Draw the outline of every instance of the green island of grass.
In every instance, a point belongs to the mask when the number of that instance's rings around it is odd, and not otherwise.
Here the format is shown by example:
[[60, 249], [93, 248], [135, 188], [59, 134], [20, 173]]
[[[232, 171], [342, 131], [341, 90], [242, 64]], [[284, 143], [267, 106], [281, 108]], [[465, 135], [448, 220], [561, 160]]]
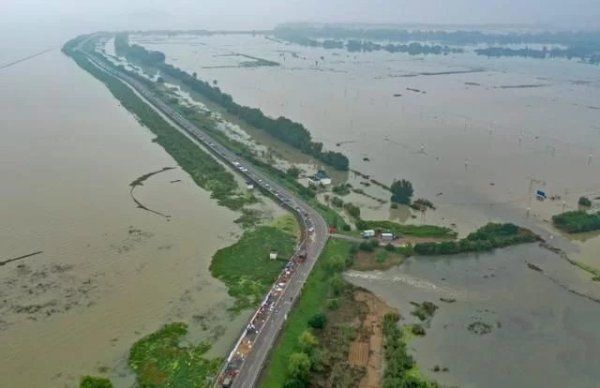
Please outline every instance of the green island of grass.
[[79, 388], [113, 388], [113, 385], [109, 379], [101, 377], [89, 376], [85, 376], [81, 378]]
[[390, 221], [379, 221], [361, 220], [356, 223], [357, 228], [360, 230], [377, 229], [390, 231], [397, 235], [403, 235], [417, 237], [448, 238], [455, 238], [457, 233], [448, 228], [432, 225], [405, 225]]
[[[262, 299], [277, 277], [293, 253], [296, 240], [294, 236], [278, 228], [269, 226], [261, 226], [254, 229], [245, 231], [240, 240], [230, 246], [216, 252], [210, 266], [211, 274], [222, 281], [227, 285], [229, 294], [237, 300], [233, 310], [237, 311], [257, 305]], [[270, 261], [269, 256], [270, 251], [277, 251], [278, 259]]]
[[137, 385], [143, 387], [210, 387], [219, 370], [222, 362], [221, 358], [208, 359], [203, 356], [209, 350], [210, 345], [206, 343], [201, 343], [197, 345], [182, 345], [181, 340], [187, 333], [187, 325], [183, 323], [172, 323], [164, 326], [154, 333], [142, 338], [133, 345], [130, 351], [128, 363], [131, 368], [136, 374]]
[[513, 245], [538, 241], [541, 240], [539, 236], [527, 229], [519, 227], [510, 223], [498, 224], [500, 223], [488, 223], [488, 224], [469, 234], [466, 238], [455, 241], [447, 241], [436, 243], [417, 243], [413, 248], [414, 253], [418, 255], [439, 255], [488, 251], [498, 248]]
[[595, 231], [600, 230], [600, 212], [594, 213], [588, 213], [582, 210], [577, 211], [571, 211], [559, 214], [552, 217], [552, 220], [555, 227], [568, 233], [577, 233]]

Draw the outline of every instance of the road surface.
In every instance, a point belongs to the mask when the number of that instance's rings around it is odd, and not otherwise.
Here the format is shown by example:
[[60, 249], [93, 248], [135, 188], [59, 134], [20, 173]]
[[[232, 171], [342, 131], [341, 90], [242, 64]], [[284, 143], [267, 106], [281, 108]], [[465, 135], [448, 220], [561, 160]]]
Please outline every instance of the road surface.
[[75, 49], [83, 53], [99, 69], [108, 73], [121, 80], [134, 90], [154, 108], [173, 122], [178, 129], [202, 144], [217, 157], [271, 196], [282, 206], [293, 213], [298, 219], [302, 228], [303, 241], [298, 249], [306, 252], [306, 259], [295, 270], [279, 296], [273, 303], [272, 308], [254, 341], [251, 352], [245, 357], [231, 386], [236, 387], [252, 387], [256, 386], [259, 375], [290, 310], [297, 300], [304, 285], [318, 257], [322, 251], [328, 238], [328, 227], [322, 216], [308, 204], [280, 185], [274, 182], [266, 175], [228, 149], [208, 134], [197, 127], [178, 112], [164, 102], [141, 82], [116, 68], [108, 62], [91, 55], [82, 49], [82, 43]]

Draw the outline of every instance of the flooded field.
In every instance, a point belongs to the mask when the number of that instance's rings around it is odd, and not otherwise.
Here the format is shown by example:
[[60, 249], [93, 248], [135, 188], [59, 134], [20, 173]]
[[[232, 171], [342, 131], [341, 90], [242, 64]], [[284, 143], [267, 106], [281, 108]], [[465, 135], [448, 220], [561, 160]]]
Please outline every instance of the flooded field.
[[[415, 186], [415, 197], [428, 197], [437, 207], [437, 211], [417, 216], [405, 211], [390, 211], [389, 205], [353, 193], [348, 199], [361, 205], [363, 217], [376, 219], [387, 218], [453, 226], [463, 235], [491, 220], [508, 220], [535, 225], [556, 233], [547, 225], [551, 216], [564, 210], [576, 209], [578, 196], [600, 197], [600, 177], [597, 172], [600, 155], [600, 67], [565, 60], [489, 59], [471, 53], [442, 56], [415, 56], [388, 52], [349, 53], [344, 50], [329, 50], [282, 43], [257, 35], [171, 36], [133, 35], [132, 40], [148, 48], [165, 52], [168, 62], [217, 85], [241, 104], [257, 107], [272, 116], [282, 115], [302, 123], [329, 149], [341, 151], [349, 157], [352, 168], [390, 185], [395, 178], [408, 178]], [[574, 255], [587, 264], [600, 268], [600, 257], [585, 252], [600, 249], [600, 236], [589, 236], [583, 248], [572, 246]], [[388, 194], [379, 188], [362, 186], [363, 179], [352, 173], [334, 178], [348, 181], [377, 198], [387, 199]], [[278, 62], [280, 66], [248, 66], [248, 56]], [[537, 188], [561, 199], [541, 202], [532, 199]], [[267, 144], [279, 151], [281, 144], [272, 140]]]
[[[438, 209], [420, 215], [406, 208], [390, 209], [388, 204], [354, 193], [343, 199], [360, 205], [364, 219], [391, 219], [411, 223], [433, 223], [455, 228], [461, 236], [490, 221], [511, 221], [531, 229], [581, 263], [600, 269], [600, 235], [563, 236], [549, 224], [552, 215], [576, 208], [579, 196], [600, 197], [600, 105], [600, 67], [565, 60], [487, 59], [471, 53], [442, 56], [414, 56], [381, 52], [359, 53], [289, 45], [257, 35], [169, 36], [137, 35], [132, 40], [152, 50], [164, 51], [168, 62], [220, 87], [240, 104], [257, 107], [270, 116], [284, 116], [304, 124], [325, 147], [348, 155], [351, 168], [389, 185], [396, 178], [408, 178], [415, 186], [415, 196], [430, 199]], [[411, 301], [430, 300], [441, 306], [424, 336], [410, 343], [425, 374], [444, 384], [464, 386], [564, 386], [593, 387], [600, 377], [595, 367], [600, 359], [597, 349], [600, 339], [594, 329], [600, 318], [600, 286], [586, 273], [547, 249], [532, 245], [477, 255], [413, 259], [384, 273], [348, 273], [347, 279], [376, 293], [411, 322]], [[347, 181], [376, 198], [388, 200], [388, 193], [353, 173], [333, 175], [335, 182]], [[317, 167], [274, 140], [263, 137], [259, 141], [310, 172]], [[536, 190], [543, 190], [555, 200], [537, 201], [532, 197]], [[261, 66], [262, 60], [279, 62], [280, 66]], [[431, 370], [437, 365], [450, 371], [437, 373]], [[456, 299], [455, 303], [440, 302], [439, 297]]]
[[[81, 375], [88, 374], [109, 376], [117, 386], [129, 386], [134, 380], [126, 365], [129, 348], [136, 340], [154, 331], [166, 322], [179, 321], [190, 323], [190, 340], [207, 339], [215, 343], [208, 356], [224, 356], [244, 325], [248, 313], [232, 316], [225, 310], [234, 303], [222, 282], [212, 278], [208, 269], [213, 252], [237, 240], [242, 231], [233, 221], [240, 215], [216, 204], [207, 192], [199, 188], [152, 139], [152, 135], [121, 107], [106, 88], [56, 49], [47, 53], [2, 70], [0, 74], [0, 174], [2, 181], [0, 188], [0, 262], [41, 251], [36, 255], [0, 266], [0, 387], [44, 386], [48, 387], [77, 386]], [[3, 60], [27, 55], [24, 50], [11, 56], [4, 54]], [[139, 178], [144, 181], [133, 190], [130, 184]], [[270, 205], [265, 203], [262, 210], [269, 211]]]

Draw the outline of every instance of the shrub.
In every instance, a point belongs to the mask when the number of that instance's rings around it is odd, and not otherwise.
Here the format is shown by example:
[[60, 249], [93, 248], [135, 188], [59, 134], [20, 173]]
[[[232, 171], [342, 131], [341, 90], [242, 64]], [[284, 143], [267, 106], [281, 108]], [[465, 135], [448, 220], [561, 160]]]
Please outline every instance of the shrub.
[[109, 380], [105, 378], [90, 376], [85, 376], [81, 379], [80, 384], [80, 388], [113, 388], [113, 385], [110, 380]]
[[426, 332], [424, 328], [421, 324], [415, 324], [411, 326], [411, 332], [415, 335], [419, 336], [423, 336], [427, 333]]
[[316, 329], [321, 329], [325, 327], [327, 320], [327, 316], [323, 313], [318, 313], [313, 316], [313, 318], [312, 316], [308, 322], [309, 326]]
[[334, 196], [331, 200], [331, 204], [335, 207], [336, 207], [340, 208], [344, 206], [344, 201], [338, 197]]
[[583, 197], [580, 197], [578, 201], [578, 205], [584, 207], [591, 207], [592, 204], [590, 200], [586, 197], [582, 196]]
[[360, 208], [357, 206], [351, 203], [346, 203], [344, 206], [344, 208], [352, 217], [356, 219], [360, 219]]
[[552, 221], [556, 227], [569, 233], [575, 233], [592, 231], [596, 230], [600, 230], [600, 212], [593, 214], [589, 214], [584, 211], [571, 211], [559, 214], [552, 217]]

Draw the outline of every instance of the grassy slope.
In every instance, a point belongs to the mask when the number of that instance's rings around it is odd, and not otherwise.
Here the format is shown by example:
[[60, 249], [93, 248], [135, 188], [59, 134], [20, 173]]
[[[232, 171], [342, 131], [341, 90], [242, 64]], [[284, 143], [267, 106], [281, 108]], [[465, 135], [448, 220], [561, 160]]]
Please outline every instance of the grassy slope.
[[296, 236], [300, 236], [300, 227], [297, 220], [292, 214], [287, 214], [274, 220], [272, 226], [279, 229], [284, 231], [291, 235]]
[[297, 346], [298, 338], [302, 332], [308, 328], [308, 320], [316, 314], [326, 309], [327, 300], [323, 295], [328, 295], [330, 286], [327, 268], [327, 263], [335, 260], [341, 256], [345, 258], [350, 256], [351, 243], [338, 240], [330, 240], [310, 275], [305, 285], [299, 301], [290, 314], [286, 322], [281, 335], [274, 348], [272, 349], [261, 386], [265, 388], [281, 388], [286, 378], [287, 370], [287, 362], [290, 354], [294, 352]]
[[[230, 295], [236, 298], [236, 310], [254, 306], [260, 302], [293, 253], [295, 245], [295, 237], [278, 228], [267, 226], [262, 226], [255, 229], [245, 231], [241, 239], [233, 245], [220, 250], [214, 255], [210, 268], [212, 275], [221, 280], [227, 285]], [[268, 256], [271, 250], [276, 250], [279, 255], [277, 260], [270, 260]]]

